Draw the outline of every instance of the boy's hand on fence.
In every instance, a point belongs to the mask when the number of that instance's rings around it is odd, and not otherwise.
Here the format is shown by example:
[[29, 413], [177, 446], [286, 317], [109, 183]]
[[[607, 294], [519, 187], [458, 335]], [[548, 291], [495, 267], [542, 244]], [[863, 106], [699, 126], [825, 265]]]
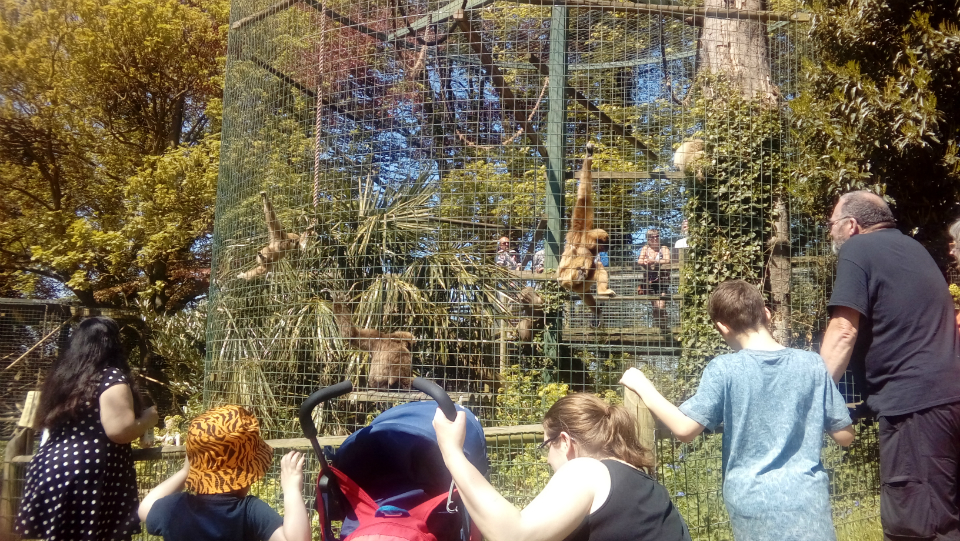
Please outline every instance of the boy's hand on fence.
[[292, 450], [281, 459], [281, 487], [284, 493], [291, 492], [299, 493], [302, 489], [303, 473], [303, 469], [305, 458], [303, 454]]
[[448, 420], [441, 410], [437, 408], [433, 424], [437, 437], [437, 441], [440, 448], [441, 452], [458, 451], [462, 452], [463, 446], [465, 440], [466, 426], [465, 413], [458, 410], [456, 419], [452, 422]]
[[652, 383], [649, 380], [641, 371], [636, 368], [629, 368], [623, 375], [620, 380], [621, 384], [630, 389], [642, 397], [651, 390], [655, 390]]

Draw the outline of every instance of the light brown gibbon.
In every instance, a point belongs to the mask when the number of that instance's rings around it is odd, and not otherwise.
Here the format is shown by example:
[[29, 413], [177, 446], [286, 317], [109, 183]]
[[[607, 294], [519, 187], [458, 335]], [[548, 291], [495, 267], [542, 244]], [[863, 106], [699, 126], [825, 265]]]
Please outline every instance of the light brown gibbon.
[[382, 332], [376, 329], [358, 328], [352, 323], [352, 314], [347, 304], [347, 295], [331, 294], [333, 301], [333, 310], [341, 336], [348, 340], [350, 347], [370, 353], [370, 368], [368, 374], [368, 387], [385, 390], [391, 388], [410, 389], [412, 381], [412, 356], [411, 349], [416, 339], [411, 333], [402, 331], [389, 333]]
[[[599, 243], [608, 241], [607, 231], [593, 228], [594, 212], [592, 197], [592, 178], [590, 170], [592, 166], [593, 144], [589, 142], [586, 147], [586, 154], [581, 169], [577, 197], [570, 221], [570, 227], [566, 235], [566, 241], [559, 265], [557, 279], [560, 286], [579, 295], [595, 316], [599, 314], [595, 296], [615, 296], [614, 292], [608, 288], [608, 275], [606, 270], [598, 259]], [[591, 293], [591, 288], [595, 282], [597, 290], [596, 294]]]
[[303, 234], [289, 233], [285, 232], [265, 192], [261, 191], [260, 193], [263, 204], [265, 219], [268, 230], [268, 244], [259, 250], [256, 257], [258, 265], [251, 270], [238, 274], [238, 279], [251, 280], [264, 275], [273, 270], [275, 264], [285, 257], [287, 253], [298, 248], [305, 248], [307, 238], [312, 229], [307, 229]]
[[705, 156], [705, 142], [701, 139], [692, 139], [684, 142], [676, 149], [673, 160], [673, 164], [680, 172], [685, 173], [691, 172], [695, 173], [698, 179], [703, 179], [703, 167], [693, 167]]

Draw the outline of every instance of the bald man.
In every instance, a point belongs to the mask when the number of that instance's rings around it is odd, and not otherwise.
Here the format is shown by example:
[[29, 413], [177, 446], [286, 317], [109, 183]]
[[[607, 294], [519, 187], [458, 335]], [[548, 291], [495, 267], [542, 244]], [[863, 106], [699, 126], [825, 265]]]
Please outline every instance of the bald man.
[[954, 317], [954, 308], [944, 277], [925, 248], [895, 228], [895, 221], [887, 204], [876, 194], [862, 191], [842, 195], [828, 223], [838, 263], [833, 293], [829, 302], [830, 318], [820, 354], [836, 382], [850, 367], [866, 376], [866, 404], [879, 417], [881, 496], [881, 520], [886, 540], [960, 540], [960, 503], [957, 489], [960, 466], [960, 338]]

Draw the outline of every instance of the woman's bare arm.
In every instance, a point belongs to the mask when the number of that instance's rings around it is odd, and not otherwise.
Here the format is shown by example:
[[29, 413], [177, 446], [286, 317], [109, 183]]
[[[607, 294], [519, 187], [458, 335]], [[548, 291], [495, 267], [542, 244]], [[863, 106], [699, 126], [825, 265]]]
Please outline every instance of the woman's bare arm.
[[443, 458], [455, 482], [468, 512], [485, 539], [492, 541], [561, 541], [575, 529], [589, 513], [594, 503], [596, 479], [603, 477], [609, 486], [609, 473], [600, 461], [582, 458], [572, 460], [559, 469], [541, 493], [522, 512], [506, 500], [496, 490], [467, 459], [462, 451], [465, 416], [461, 411], [453, 424], [439, 411], [434, 421]]
[[131, 442], [155, 426], [158, 420], [158, 414], [155, 406], [145, 409], [138, 417], [134, 411], [133, 396], [130, 387], [125, 384], [118, 384], [110, 387], [101, 394], [99, 399], [101, 422], [109, 439], [115, 443], [126, 444]]

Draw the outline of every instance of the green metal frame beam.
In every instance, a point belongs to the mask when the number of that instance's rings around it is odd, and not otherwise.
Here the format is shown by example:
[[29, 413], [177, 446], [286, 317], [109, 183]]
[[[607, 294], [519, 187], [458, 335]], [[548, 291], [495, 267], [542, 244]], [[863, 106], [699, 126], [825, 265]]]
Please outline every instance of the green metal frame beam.
[[567, 56], [568, 11], [566, 7], [558, 6], [552, 8], [549, 38], [550, 42], [547, 70], [549, 79], [547, 125], [547, 169], [546, 192], [547, 229], [545, 243], [545, 265], [550, 268], [558, 268], [562, 246], [563, 232], [562, 221], [565, 213], [564, 204], [564, 191], [566, 143], [566, 120]]
[[462, 0], [454, 0], [448, 4], [422, 17], [409, 25], [409, 28], [404, 28], [394, 33], [387, 36], [389, 40], [396, 40], [405, 38], [411, 35], [410, 29], [416, 32], [426, 28], [431, 25], [444, 22], [454, 17], [459, 10], [467, 11], [481, 8], [496, 1], [497, 0], [468, 0], [465, 6]]
[[606, 11], [629, 13], [639, 13], [679, 17], [703, 17], [723, 19], [744, 19], [764, 22], [781, 21], [810, 22], [811, 14], [802, 12], [784, 13], [769, 11], [753, 11], [733, 9], [704, 8], [644, 3], [635, 3], [616, 0], [518, 0], [523, 3], [548, 7], [585, 8]]
[[[768, 22], [809, 22], [812, 16], [806, 12], [784, 13], [769, 11], [751, 11], [731, 9], [708, 9], [656, 3], [637, 3], [607, 0], [516, 0], [521, 3], [551, 7], [555, 6], [576, 7], [618, 12], [655, 14], [680, 18], [691, 17], [701, 21], [703, 17], [730, 19], [744, 19]], [[349, 19], [329, 9], [323, 11], [334, 20], [384, 42], [391, 43], [397, 42], [411, 35], [410, 29], [416, 32], [429, 26], [449, 20], [460, 9], [468, 10], [481, 8], [499, 0], [468, 0], [465, 7], [462, 0], [455, 0], [420, 18], [408, 27], [391, 34], [384, 34]], [[282, 0], [277, 3], [260, 11], [238, 20], [231, 24], [231, 30], [237, 30], [283, 11], [301, 2], [322, 12], [322, 6], [315, 0]], [[403, 43], [403, 47], [413, 47], [413, 45]]]
[[[589, 100], [583, 93], [567, 84], [564, 87], [566, 95], [582, 107], [598, 117], [601, 123], [614, 133], [633, 145], [636, 149], [641, 150], [647, 158], [653, 160], [657, 159], [658, 154], [647, 147], [644, 143], [633, 136], [629, 128], [615, 121], [607, 114]], [[535, 55], [530, 54], [529, 59], [530, 63], [537, 67], [541, 74], [550, 77], [551, 82], [553, 79], [549, 67], [544, 65], [540, 59]]]
[[[654, 64], [658, 64], [662, 62], [662, 58], [658, 56], [633, 60], [602, 63], [593, 63], [575, 64], [568, 67], [568, 72], [623, 68]], [[539, 68], [528, 62], [496, 62], [495, 64], [502, 69], [512, 69], [530, 71], [535, 71]], [[482, 66], [480, 62], [468, 56], [460, 54], [449, 55], [444, 55], [451, 60], [467, 65]], [[694, 57], [698, 54], [695, 50], [682, 53], [667, 55], [667, 61], [677, 60]]]

